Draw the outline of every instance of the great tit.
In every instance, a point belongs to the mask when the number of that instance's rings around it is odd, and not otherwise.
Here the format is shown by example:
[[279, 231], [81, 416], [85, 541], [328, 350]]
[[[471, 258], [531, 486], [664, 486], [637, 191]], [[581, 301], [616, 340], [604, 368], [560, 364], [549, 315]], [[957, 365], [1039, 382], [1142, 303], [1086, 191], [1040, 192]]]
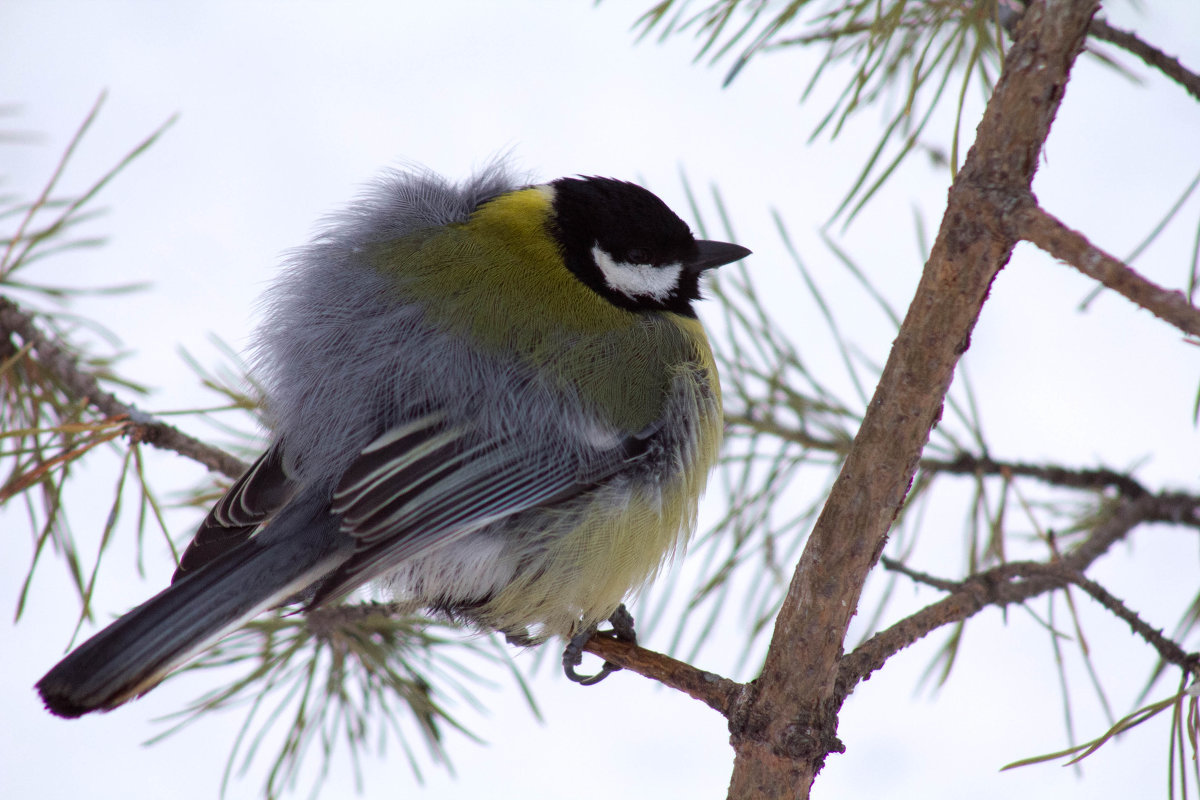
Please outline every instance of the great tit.
[[697, 239], [660, 198], [634, 183], [599, 177], [572, 177], [526, 186], [497, 163], [459, 185], [423, 171], [388, 172], [287, 263], [267, 297], [251, 364], [265, 391], [271, 445], [204, 518], [167, 589], [123, 616], [72, 652], [36, 684], [49, 711], [66, 718], [116, 707], [149, 689], [218, 638], [267, 609], [293, 602], [313, 610], [373, 581], [401, 601], [528, 643], [587, 636], [686, 543], [722, 434], [721, 396], [713, 354], [693, 308], [702, 272], [748, 256], [740, 245]]

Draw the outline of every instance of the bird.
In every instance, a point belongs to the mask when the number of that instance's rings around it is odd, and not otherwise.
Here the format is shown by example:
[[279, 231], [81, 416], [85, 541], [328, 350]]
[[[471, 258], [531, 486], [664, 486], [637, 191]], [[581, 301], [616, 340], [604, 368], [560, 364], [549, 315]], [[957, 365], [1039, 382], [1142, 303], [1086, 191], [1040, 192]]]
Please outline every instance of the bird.
[[113, 709], [146, 692], [225, 635], [266, 610], [292, 604], [302, 613], [342, 600], [368, 582], [400, 601], [527, 645], [565, 639], [564, 669], [582, 683], [600, 679], [574, 674], [583, 641], [607, 618], [633, 636], [623, 601], [653, 578], [695, 529], [698, 500], [717, 458], [724, 422], [714, 353], [695, 311], [704, 272], [745, 258], [751, 251], [737, 244], [699, 239], [659, 196], [632, 182], [580, 174], [537, 184], [525, 182], [500, 160], [457, 183], [422, 168], [388, 169], [287, 258], [265, 297], [250, 356], [251, 372], [263, 388], [269, 438], [265, 451], [210, 509], [182, 555], [169, 586], [71, 651], [35, 685], [48, 711], [66, 718]]

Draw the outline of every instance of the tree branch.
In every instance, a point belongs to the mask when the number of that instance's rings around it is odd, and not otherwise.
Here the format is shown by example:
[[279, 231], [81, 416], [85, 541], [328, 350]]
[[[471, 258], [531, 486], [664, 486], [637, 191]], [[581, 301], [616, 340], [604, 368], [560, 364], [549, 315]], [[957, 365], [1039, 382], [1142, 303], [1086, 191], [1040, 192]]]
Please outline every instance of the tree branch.
[[[727, 717], [737, 698], [745, 689], [744, 685], [710, 672], [704, 671], [665, 655], [616, 638], [610, 632], [598, 631], [588, 640], [583, 649], [608, 661], [702, 701]], [[306, 613], [304, 617], [306, 624], [316, 638], [329, 639], [332, 633], [370, 618], [380, 616], [392, 618], [413, 614], [417, 609], [405, 603], [373, 603], [343, 604], [318, 608]]]
[[1113, 44], [1140, 58], [1143, 62], [1181, 85], [1196, 99], [1200, 101], [1200, 76], [1188, 70], [1175, 58], [1167, 55], [1160, 50], [1143, 41], [1133, 33], [1114, 28], [1102, 19], [1094, 19], [1089, 27], [1089, 35], [1093, 37]]
[[[1151, 494], [1135, 482], [1135, 491], [1124, 485], [1127, 476], [1105, 471], [1070, 471], [1053, 469], [1049, 478], [1068, 485], [1075, 481], [1082, 489], [1114, 485], [1124, 493], [1120, 502], [1086, 540], [1056, 563], [1011, 562], [957, 581], [934, 577], [885, 556], [880, 559], [886, 569], [908, 576], [915, 581], [947, 592], [951, 595], [880, 632], [841, 660], [837, 680], [839, 705], [852, 690], [892, 656], [939, 628], [966, 619], [987, 608], [1021, 602], [1071, 583], [1081, 588], [1129, 625], [1159, 652], [1163, 660], [1200, 674], [1200, 656], [1190, 655], [1146, 623], [1098, 584], [1085, 577], [1083, 571], [1140, 523], [1165, 522], [1200, 527], [1200, 498], [1180, 493]], [[728, 717], [747, 692], [748, 686], [639, 646], [598, 633], [584, 646], [584, 650], [703, 702]], [[1073, 477], [1061, 482], [1058, 471]], [[1040, 475], [1042, 468], [1031, 468]]]
[[885, 567], [905, 574], [917, 581], [951, 592], [946, 598], [926, 607], [873, 636], [842, 659], [837, 676], [837, 695], [840, 703], [860, 681], [866, 679], [896, 653], [941, 627], [962, 621], [991, 606], [1001, 607], [1021, 602], [1071, 583], [1115, 543], [1125, 537], [1137, 525], [1153, 519], [1157, 509], [1156, 498], [1147, 496], [1135, 500], [1121, 499], [1107, 518], [1095, 527], [1090, 536], [1051, 566], [1037, 562], [1011, 562], [971, 576], [960, 582], [945, 581], [905, 567], [890, 559], [885, 559]]
[[[984, 455], [960, 452], [952, 459], [924, 457], [919, 460], [919, 468], [927, 473], [958, 475], [987, 475], [1031, 478], [1047, 485], [1086, 491], [1098, 491], [1110, 488], [1131, 499], [1151, 495], [1151, 491], [1131, 475], [1106, 468], [1083, 468], [1000, 460]], [[848, 451], [848, 444], [840, 439], [816, 437], [800, 429], [780, 424], [773, 420], [726, 414], [728, 425], [742, 427], [811, 449], [841, 455]], [[1156, 493], [1161, 508], [1159, 520], [1194, 526], [1200, 525], [1194, 511], [1200, 504], [1200, 497], [1184, 493]]]
[[1099, 584], [1061, 562], [1011, 562], [972, 576], [963, 581], [951, 582], [911, 569], [899, 562], [883, 558], [884, 567], [910, 577], [916, 582], [953, 592], [950, 596], [916, 613], [870, 639], [843, 660], [839, 677], [839, 690], [848, 694], [860, 680], [865, 679], [895, 653], [942, 626], [961, 621], [985, 608], [1023, 602], [1043, 593], [1075, 584], [1118, 618], [1126, 622], [1134, 633], [1153, 647], [1164, 662], [1174, 664], [1194, 675], [1200, 675], [1200, 654], [1186, 652], [1175, 642], [1141, 619], [1139, 615]]
[[835, 687], [842, 646], [867, 574], [880, 555], [890, 527], [903, 504], [931, 430], [940, 417], [945, 396], [995, 276], [1008, 260], [1018, 237], [1007, 214], [1028, 196], [1041, 151], [1097, 4], [1096, 0], [1069, 0], [1047, 4], [1036, 1], [1023, 16], [978, 130], [976, 141], [954, 183], [939, 234], [863, 422], [796, 569], [777, 622], [761, 676], [740, 699], [729, 723], [737, 758], [728, 796], [739, 798], [805, 798], [827, 754], [841, 748], [836, 736], [837, 711], [843, 698]]
[[1134, 633], [1154, 648], [1164, 662], [1174, 664], [1196, 676], [1200, 676], [1200, 654], [1185, 652], [1182, 647], [1146, 622], [1134, 611], [1100, 585], [1080, 572], [1068, 569], [1060, 563], [1028, 565], [1025, 576], [1035, 576], [1040, 573], [1055, 577], [1060, 577], [1071, 584], [1076, 585], [1118, 618], [1126, 622]]
[[1149, 281], [1120, 261], [1091, 244], [1082, 234], [1069, 228], [1034, 203], [1030, 202], [1022, 206], [1015, 217], [1019, 235], [1053, 256], [1065, 262], [1188, 334], [1200, 338], [1200, 310], [1190, 304], [1182, 292], [1164, 289]]
[[746, 688], [744, 685], [710, 672], [704, 671], [660, 653], [602, 634], [596, 634], [584, 645], [584, 650], [613, 663], [687, 694], [695, 699], [700, 700], [727, 717]]
[[1148, 505], [1145, 522], [1162, 522], [1200, 528], [1200, 496], [1182, 492], [1163, 492], [1153, 493], [1132, 476], [1105, 468], [1089, 469], [1077, 469], [1058, 466], [999, 461], [987, 457], [964, 453], [949, 461], [938, 459], [921, 459], [922, 470], [955, 474], [984, 474], [1026, 477], [1038, 480], [1048, 485], [1091, 491], [1113, 488], [1128, 500], [1146, 499]]
[[987, 456], [978, 456], [968, 453], [961, 453], [952, 460], [922, 458], [920, 464], [921, 469], [929, 472], [968, 475], [995, 475], [1009, 477], [1028, 477], [1049, 485], [1075, 489], [1095, 491], [1111, 487], [1126, 496], [1135, 499], [1150, 493], [1140, 482], [1126, 474], [1107, 469], [1080, 469], [1052, 465], [999, 461]]
[[233, 479], [245, 472], [247, 465], [224, 451], [206, 444], [116, 398], [113, 394], [101, 389], [96, 375], [80, 366], [77, 358], [40, 330], [33, 317], [8, 298], [0, 295], [0, 339], [7, 341], [14, 334], [31, 347], [37, 358], [38, 367], [53, 376], [67, 397], [73, 401], [83, 403], [105, 417], [115, 419], [126, 418], [129, 435], [142, 442], [183, 455]]
[[1147, 522], [1159, 522], [1196, 528], [1200, 528], [1200, 498], [1186, 493], [1178, 492], [1163, 492], [1151, 496], [1152, 505], [1147, 517]]

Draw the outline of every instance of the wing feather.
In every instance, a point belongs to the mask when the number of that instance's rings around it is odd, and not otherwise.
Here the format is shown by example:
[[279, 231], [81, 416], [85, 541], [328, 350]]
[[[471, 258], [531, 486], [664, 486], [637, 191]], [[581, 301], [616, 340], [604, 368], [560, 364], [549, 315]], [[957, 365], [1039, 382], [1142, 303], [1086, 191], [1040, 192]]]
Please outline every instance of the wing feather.
[[295, 493], [296, 487], [284, 470], [280, 448], [276, 445], [267, 450], [230, 488], [214, 506], [201, 524], [182, 556], [178, 567], [172, 578], [172, 584], [185, 574], [203, 567], [251, 536], [258, 527], [284, 505]]
[[318, 605], [386, 572], [418, 552], [453, 541], [494, 522], [538, 506], [559, 502], [582, 493], [614, 474], [642, 449], [640, 441], [615, 439], [610, 458], [599, 458], [587, 464], [564, 456], [563, 449], [517, 437], [478, 437], [466, 426], [447, 427], [438, 413], [388, 432], [367, 446], [334, 492], [332, 510], [342, 516], [342, 530], [356, 539], [357, 552], [320, 587], [310, 605]]

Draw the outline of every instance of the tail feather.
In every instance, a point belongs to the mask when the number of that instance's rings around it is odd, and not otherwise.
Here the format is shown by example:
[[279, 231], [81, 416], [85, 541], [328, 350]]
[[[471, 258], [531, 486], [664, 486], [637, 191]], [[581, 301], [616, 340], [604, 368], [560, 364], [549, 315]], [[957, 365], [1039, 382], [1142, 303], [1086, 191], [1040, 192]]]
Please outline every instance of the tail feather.
[[110, 710], [156, 686], [165, 676], [223, 636], [264, 610], [279, 605], [316, 582], [347, 558], [343, 546], [338, 546], [337, 537], [302, 530], [306, 542], [300, 544], [266, 534], [278, 525], [272, 525], [259, 537], [247, 541], [213, 563], [184, 578], [114, 622], [65, 657], [35, 685], [49, 711], [61, 717], [77, 717], [96, 710]]

